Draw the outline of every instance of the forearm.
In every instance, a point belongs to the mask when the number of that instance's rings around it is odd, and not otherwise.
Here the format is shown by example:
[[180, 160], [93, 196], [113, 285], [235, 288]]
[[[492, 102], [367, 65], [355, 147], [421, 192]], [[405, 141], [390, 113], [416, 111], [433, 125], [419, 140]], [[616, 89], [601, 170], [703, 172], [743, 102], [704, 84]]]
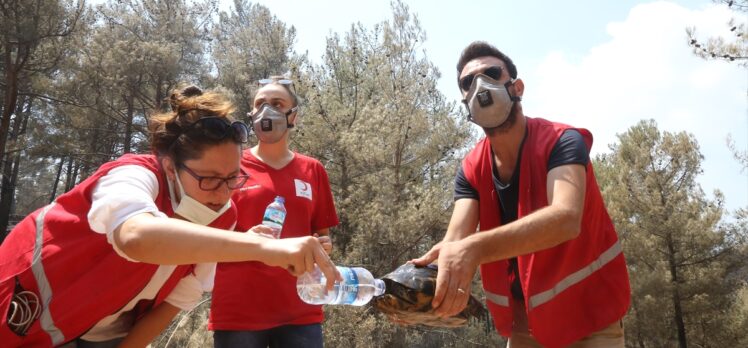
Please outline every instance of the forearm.
[[167, 328], [171, 321], [180, 311], [180, 309], [168, 303], [164, 302], [159, 305], [147, 313], [139, 320], [135, 324], [123, 341], [119, 344], [118, 348], [126, 348], [145, 347], [164, 330]]
[[486, 231], [469, 236], [464, 242], [471, 248], [478, 257], [481, 264], [514, 257], [553, 247], [576, 237], [580, 229], [580, 222], [575, 211], [554, 206], [548, 206], [511, 223]]
[[449, 242], [461, 240], [469, 236], [475, 232], [475, 230], [470, 230], [461, 226], [452, 226], [450, 225], [447, 230], [443, 239], [443, 241]]
[[586, 179], [585, 166], [572, 164], [557, 167], [549, 171], [547, 182], [547, 199], [549, 205], [517, 220], [489, 231], [478, 233], [468, 238], [465, 242], [474, 250], [481, 263], [506, 259], [550, 248], [577, 237], [581, 230], [586, 188]]
[[240, 233], [207, 227], [176, 219], [168, 218], [158, 218], [148, 214], [140, 214], [129, 219], [114, 232], [114, 241], [120, 249], [129, 257], [142, 262], [158, 264], [184, 264], [204, 262], [223, 262], [257, 260], [263, 260], [267, 257], [262, 238], [250, 233]]
[[471, 199], [460, 199], [455, 202], [454, 210], [444, 237], [443, 241], [448, 242], [461, 240], [475, 233], [478, 225], [478, 214], [479, 204], [477, 200]]

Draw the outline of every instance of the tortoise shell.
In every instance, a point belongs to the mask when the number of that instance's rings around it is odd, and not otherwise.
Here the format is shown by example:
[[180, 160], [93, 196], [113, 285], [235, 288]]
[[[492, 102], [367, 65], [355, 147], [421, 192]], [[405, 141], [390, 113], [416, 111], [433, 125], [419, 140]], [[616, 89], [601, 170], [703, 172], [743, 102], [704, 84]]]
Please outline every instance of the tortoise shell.
[[481, 317], [487, 314], [481, 303], [471, 295], [465, 310], [452, 317], [442, 318], [434, 314], [431, 304], [434, 296], [438, 270], [436, 265], [431, 265], [424, 267], [419, 267], [409, 263], [400, 266], [395, 270], [381, 278], [384, 282], [386, 289], [383, 295], [374, 298], [373, 303], [374, 307], [389, 317], [391, 321], [404, 325], [412, 325], [416, 324], [441, 327], [457, 327], [465, 325], [470, 317]]

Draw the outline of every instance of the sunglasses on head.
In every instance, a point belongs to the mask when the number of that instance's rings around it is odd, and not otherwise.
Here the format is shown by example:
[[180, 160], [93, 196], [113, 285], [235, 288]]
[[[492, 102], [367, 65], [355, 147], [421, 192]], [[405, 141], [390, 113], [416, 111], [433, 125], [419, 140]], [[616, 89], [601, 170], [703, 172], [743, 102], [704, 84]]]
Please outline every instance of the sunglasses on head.
[[295, 93], [295, 88], [292, 80], [283, 78], [266, 78], [258, 80], [259, 87], [263, 87], [270, 84], [276, 83], [284, 86]]
[[492, 66], [481, 72], [466, 75], [459, 80], [459, 85], [462, 90], [466, 92], [469, 90], [474, 80], [476, 74], [482, 74], [487, 76], [495, 80], [499, 80], [502, 74], [503, 70], [500, 66]]
[[248, 127], [242, 122], [236, 121], [231, 123], [225, 118], [213, 116], [210, 116], [201, 118], [187, 126], [182, 133], [198, 134], [213, 140], [222, 140], [230, 136], [236, 143], [246, 143], [248, 140]]

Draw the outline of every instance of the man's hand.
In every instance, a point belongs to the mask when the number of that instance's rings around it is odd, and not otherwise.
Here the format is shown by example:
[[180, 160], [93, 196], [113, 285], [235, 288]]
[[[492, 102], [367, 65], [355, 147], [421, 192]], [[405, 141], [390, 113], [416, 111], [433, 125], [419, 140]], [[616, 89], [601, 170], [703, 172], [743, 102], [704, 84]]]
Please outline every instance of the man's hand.
[[466, 307], [471, 291], [472, 280], [479, 263], [472, 253], [466, 240], [447, 242], [443, 241], [437, 244], [428, 252], [421, 257], [409, 261], [423, 267], [437, 259], [438, 270], [435, 295], [432, 304], [436, 314], [442, 317], [450, 317], [459, 313]]

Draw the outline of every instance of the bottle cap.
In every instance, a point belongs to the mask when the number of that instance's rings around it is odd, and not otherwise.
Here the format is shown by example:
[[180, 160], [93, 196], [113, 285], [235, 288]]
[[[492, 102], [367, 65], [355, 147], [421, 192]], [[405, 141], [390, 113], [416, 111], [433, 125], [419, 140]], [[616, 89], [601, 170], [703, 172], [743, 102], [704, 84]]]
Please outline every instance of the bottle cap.
[[281, 203], [284, 203], [285, 201], [283, 197], [281, 196], [276, 196], [275, 201], [277, 201]]
[[386, 285], [383, 280], [374, 278], [375, 291], [374, 296], [380, 296], [384, 294], [386, 290]]

